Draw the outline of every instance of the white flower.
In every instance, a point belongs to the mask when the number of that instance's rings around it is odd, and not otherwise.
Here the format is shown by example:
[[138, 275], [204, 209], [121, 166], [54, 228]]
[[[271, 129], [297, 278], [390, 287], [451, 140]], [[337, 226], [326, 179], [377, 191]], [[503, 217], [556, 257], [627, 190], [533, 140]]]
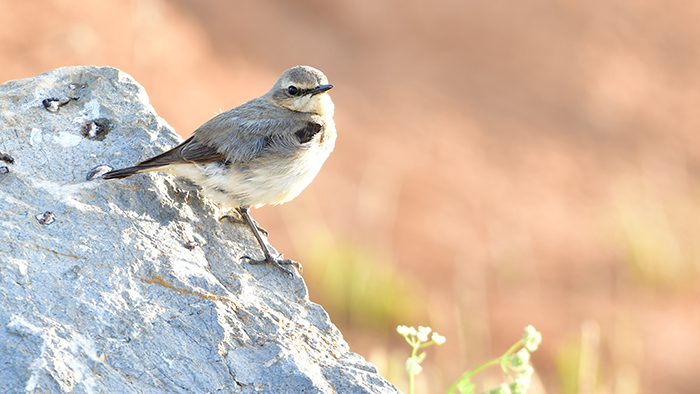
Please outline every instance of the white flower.
[[531, 352], [536, 351], [538, 347], [542, 340], [541, 333], [537, 332], [533, 326], [530, 325], [525, 328], [525, 333], [523, 339], [524, 347]]
[[529, 389], [532, 373], [533, 375], [534, 370], [531, 366], [527, 365], [522, 371], [515, 379], [515, 381], [509, 386], [513, 394], [526, 394], [528, 387]]
[[444, 343], [445, 343], [446, 339], [445, 337], [440, 335], [436, 332], [433, 332], [431, 340], [432, 339], [436, 344], [440, 345]]
[[415, 358], [409, 358], [406, 363], [406, 369], [410, 376], [412, 374], [415, 375], [419, 374], [422, 370], [422, 368], [420, 365], [420, 361], [419, 361]]
[[510, 357], [509, 363], [512, 368], [519, 369], [528, 364], [530, 359], [530, 353], [524, 348], [512, 355]]
[[426, 327], [420, 326], [418, 327], [417, 338], [422, 342], [427, 342], [428, 340], [428, 335], [431, 331], [431, 327]]

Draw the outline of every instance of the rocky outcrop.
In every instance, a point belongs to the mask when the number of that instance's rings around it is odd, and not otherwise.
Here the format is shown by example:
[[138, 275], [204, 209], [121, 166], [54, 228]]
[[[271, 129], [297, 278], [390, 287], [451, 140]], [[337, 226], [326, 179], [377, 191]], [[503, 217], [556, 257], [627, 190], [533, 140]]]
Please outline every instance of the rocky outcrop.
[[184, 180], [158, 173], [143, 174], [115, 182], [98, 179], [105, 166], [123, 167], [172, 147], [181, 140], [150, 106], [144, 89], [124, 72], [108, 67], [76, 67], [53, 70], [30, 79], [11, 81], [0, 86], [0, 356], [0, 392], [159, 393], [269, 392], [274, 393], [359, 393], [398, 392], [371, 364], [352, 352], [321, 306], [310, 301], [305, 283], [299, 275], [290, 276], [275, 267], [252, 265], [240, 260], [243, 255], [259, 256], [258, 246], [246, 226], [216, 221], [221, 212], [200, 195], [198, 188]]

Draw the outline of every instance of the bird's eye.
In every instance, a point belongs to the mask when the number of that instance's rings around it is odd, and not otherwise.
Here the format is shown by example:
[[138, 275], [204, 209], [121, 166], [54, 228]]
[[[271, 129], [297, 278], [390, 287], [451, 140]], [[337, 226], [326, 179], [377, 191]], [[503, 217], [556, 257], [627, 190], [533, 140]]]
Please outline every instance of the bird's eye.
[[294, 86], [290, 86], [288, 89], [288, 93], [292, 96], [294, 96], [298, 94], [299, 90]]

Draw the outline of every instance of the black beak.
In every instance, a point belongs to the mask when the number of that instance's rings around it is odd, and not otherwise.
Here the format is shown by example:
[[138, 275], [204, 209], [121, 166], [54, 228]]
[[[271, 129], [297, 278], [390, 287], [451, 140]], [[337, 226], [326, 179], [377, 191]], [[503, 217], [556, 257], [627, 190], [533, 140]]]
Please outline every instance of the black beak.
[[317, 87], [309, 91], [308, 93], [313, 96], [314, 95], [322, 93], [327, 91], [334, 87], [332, 84], [327, 84], [325, 85], [320, 85]]

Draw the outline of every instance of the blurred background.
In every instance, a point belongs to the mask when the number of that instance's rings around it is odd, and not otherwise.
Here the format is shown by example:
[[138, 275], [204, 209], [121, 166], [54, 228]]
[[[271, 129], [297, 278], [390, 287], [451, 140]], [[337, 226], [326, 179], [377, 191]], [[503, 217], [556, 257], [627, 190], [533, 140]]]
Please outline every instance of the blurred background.
[[[336, 87], [332, 91], [339, 135], [336, 149], [312, 185], [294, 201], [282, 206], [261, 208], [252, 214], [270, 233], [270, 242], [287, 257], [302, 261], [312, 301], [325, 307], [353, 350], [377, 365], [381, 373], [403, 390], [408, 390], [404, 364], [410, 350], [395, 331], [397, 324], [429, 326], [448, 338], [446, 345], [431, 348], [417, 381], [419, 393], [442, 393], [466, 370], [503, 353], [530, 323], [543, 333], [543, 343], [532, 359], [537, 375], [530, 393], [698, 393], [700, 351], [700, 132], [700, 1], [599, 0], [579, 1], [389, 0], [326, 1], [118, 0], [0, 0], [0, 81], [29, 77], [65, 65], [111, 65], [128, 73], [144, 86], [157, 112], [184, 137], [215, 114], [267, 92], [282, 71], [300, 63], [320, 68]], [[478, 380], [488, 386], [500, 383], [498, 370]]]

